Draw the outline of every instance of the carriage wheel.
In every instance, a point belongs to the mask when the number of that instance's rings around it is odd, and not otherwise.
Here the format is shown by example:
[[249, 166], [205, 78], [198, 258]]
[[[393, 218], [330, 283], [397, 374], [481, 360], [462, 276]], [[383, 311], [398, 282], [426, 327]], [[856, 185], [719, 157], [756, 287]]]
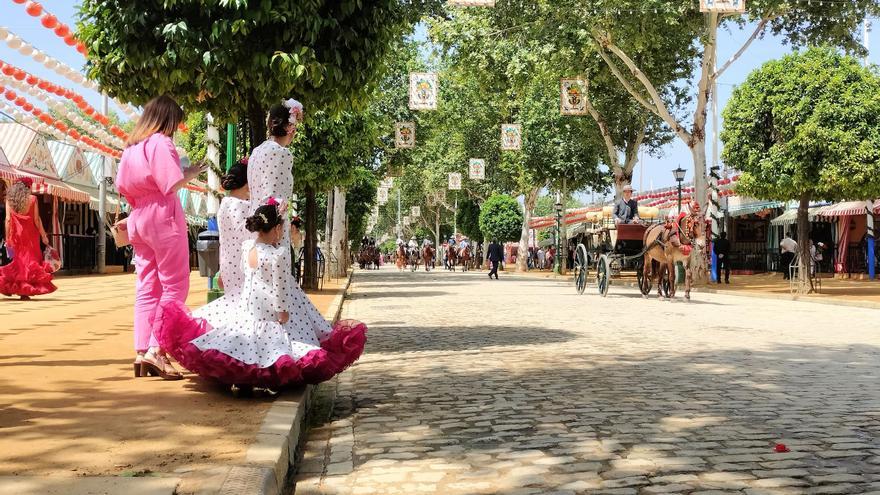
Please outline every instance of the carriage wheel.
[[646, 277], [644, 273], [644, 264], [637, 265], [637, 278], [639, 287], [642, 294], [643, 295], [647, 296], [650, 292], [652, 288], [652, 279], [653, 273]]
[[578, 244], [576, 249], [574, 282], [578, 294], [583, 294], [586, 286], [588, 271], [588, 258], [584, 244]]
[[607, 255], [602, 254], [597, 263], [597, 285], [600, 295], [604, 297], [607, 295], [610, 284], [610, 261]]

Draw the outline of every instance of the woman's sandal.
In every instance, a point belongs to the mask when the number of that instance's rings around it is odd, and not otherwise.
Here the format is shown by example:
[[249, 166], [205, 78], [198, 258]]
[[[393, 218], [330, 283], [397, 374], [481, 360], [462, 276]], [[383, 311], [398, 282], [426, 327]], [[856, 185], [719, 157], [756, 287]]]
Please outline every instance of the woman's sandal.
[[164, 355], [158, 355], [148, 352], [142, 359], [140, 371], [141, 376], [158, 376], [165, 380], [179, 380], [184, 377], [178, 370], [174, 369], [167, 357]]
[[147, 375], [143, 375], [141, 370], [142, 366], [143, 359], [144, 353], [138, 353], [136, 358], [133, 363], [134, 377], [141, 377]]

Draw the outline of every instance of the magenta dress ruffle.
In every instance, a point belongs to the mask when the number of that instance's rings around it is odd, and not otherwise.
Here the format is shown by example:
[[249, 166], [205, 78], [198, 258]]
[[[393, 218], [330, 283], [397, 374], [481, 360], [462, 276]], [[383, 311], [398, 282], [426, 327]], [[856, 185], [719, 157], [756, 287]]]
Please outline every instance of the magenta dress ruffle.
[[177, 301], [159, 307], [154, 326], [157, 339], [164, 350], [187, 369], [201, 376], [227, 384], [248, 385], [278, 388], [298, 384], [316, 384], [327, 380], [344, 370], [358, 359], [362, 353], [366, 342], [367, 325], [355, 320], [343, 320], [336, 323], [330, 335], [320, 343], [321, 348], [310, 351], [299, 359], [284, 354], [268, 367], [245, 363], [217, 350], [201, 350], [190, 341], [212, 330], [210, 326], [204, 319], [193, 317], [187, 307]]

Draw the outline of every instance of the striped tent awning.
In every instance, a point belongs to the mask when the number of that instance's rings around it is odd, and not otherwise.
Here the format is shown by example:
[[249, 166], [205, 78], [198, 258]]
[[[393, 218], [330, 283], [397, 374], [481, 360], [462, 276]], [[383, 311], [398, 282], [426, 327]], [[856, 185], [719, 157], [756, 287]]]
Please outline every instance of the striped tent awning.
[[47, 178], [42, 178], [42, 182], [34, 183], [31, 190], [35, 194], [42, 194], [55, 196], [65, 201], [79, 203], [89, 203], [90, 197], [88, 193], [74, 189], [55, 179]]
[[821, 208], [817, 214], [820, 216], [829, 217], [856, 216], [857, 215], [867, 215], [869, 212], [867, 205], [867, 201], [849, 201], [845, 202], [837, 203]]
[[21, 171], [7, 165], [0, 164], [0, 179], [3, 179], [12, 182], [25, 177], [32, 179], [35, 185], [43, 181], [41, 177]]
[[784, 203], [773, 201], [768, 201], [766, 202], [758, 202], [741, 204], [731, 207], [728, 211], [728, 215], [731, 217], [743, 216], [755, 213], [768, 209], [783, 207]]
[[[797, 223], [797, 208], [786, 210], [784, 213], [771, 220], [770, 224], [773, 226], [780, 226], [791, 225]], [[825, 207], [819, 206], [809, 208], [808, 213], [809, 222], [823, 221], [822, 217], [818, 217], [818, 211]]]

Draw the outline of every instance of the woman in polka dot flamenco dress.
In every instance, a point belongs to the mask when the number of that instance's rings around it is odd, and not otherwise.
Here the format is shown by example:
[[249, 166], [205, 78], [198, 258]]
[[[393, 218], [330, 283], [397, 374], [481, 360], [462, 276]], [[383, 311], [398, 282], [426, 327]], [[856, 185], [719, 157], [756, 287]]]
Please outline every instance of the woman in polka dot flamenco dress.
[[268, 204], [260, 206], [246, 221], [246, 230], [256, 233], [257, 238], [244, 241], [242, 252], [242, 267], [245, 279], [238, 308], [230, 306], [227, 313], [216, 313], [207, 318], [193, 317], [182, 304], [171, 304], [162, 308], [157, 336], [164, 349], [186, 368], [200, 375], [226, 384], [273, 388], [302, 383], [318, 383], [329, 379], [346, 368], [360, 357], [366, 341], [366, 325], [353, 320], [341, 321], [331, 327], [299, 288], [292, 277], [289, 262], [289, 249], [282, 241], [286, 222], [277, 202], [270, 198]]

